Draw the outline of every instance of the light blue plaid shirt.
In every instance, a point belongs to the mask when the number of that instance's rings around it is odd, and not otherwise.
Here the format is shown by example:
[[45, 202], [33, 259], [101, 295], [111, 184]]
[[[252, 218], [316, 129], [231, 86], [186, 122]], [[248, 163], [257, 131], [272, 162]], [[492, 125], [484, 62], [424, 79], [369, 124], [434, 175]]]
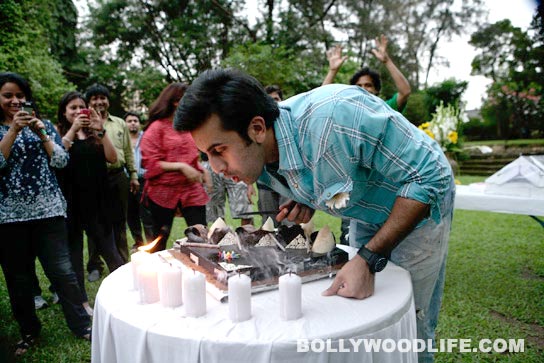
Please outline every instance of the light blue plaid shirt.
[[[293, 97], [280, 103], [280, 117], [275, 121], [274, 128], [279, 150], [279, 166], [278, 173], [286, 179], [288, 188], [266, 168], [258, 180], [280, 193], [315, 209], [325, 210], [332, 214], [354, 218], [367, 223], [382, 224], [389, 216], [396, 198], [400, 196], [430, 205], [432, 218], [437, 222], [449, 211], [441, 211], [441, 202], [454, 186], [451, 168], [439, 145], [397, 112], [388, 107], [384, 101], [370, 94], [358, 86], [328, 85]], [[330, 210], [324, 203], [340, 192], [349, 193], [349, 202], [345, 208]]]

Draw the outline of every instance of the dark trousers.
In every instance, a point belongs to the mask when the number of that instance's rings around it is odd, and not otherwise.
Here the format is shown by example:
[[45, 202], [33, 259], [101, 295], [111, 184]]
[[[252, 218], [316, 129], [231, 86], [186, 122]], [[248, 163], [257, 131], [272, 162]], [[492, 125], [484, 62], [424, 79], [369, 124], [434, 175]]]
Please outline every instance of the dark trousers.
[[111, 224], [102, 222], [96, 215], [95, 218], [84, 222], [76, 220], [79, 218], [68, 219], [67, 223], [68, 227], [68, 232], [69, 248], [71, 260], [81, 290], [84, 297], [84, 301], [88, 301], [85, 287], [84, 270], [83, 245], [83, 231], [85, 231], [89, 239], [93, 240], [95, 244], [95, 249], [98, 255], [102, 256], [106, 263], [110, 272], [112, 272], [124, 264], [115, 244], [113, 234], [113, 230]]
[[41, 324], [36, 315], [33, 298], [33, 276], [35, 272], [35, 258], [38, 257], [46, 275], [51, 282], [59, 297], [61, 306], [68, 326], [77, 336], [85, 333], [85, 329], [90, 326], [90, 318], [82, 306], [83, 298], [74, 272], [71, 263], [68, 248], [66, 226], [63, 216], [38, 220], [4, 224], [0, 224], [0, 235], [3, 241], [0, 245], [1, 264], [9, 294], [12, 311], [19, 325], [21, 334], [36, 336], [40, 334]]
[[[126, 222], [128, 199], [130, 185], [129, 180], [123, 169], [113, 170], [108, 172], [108, 195], [110, 196], [112, 208], [111, 212], [113, 233], [115, 244], [124, 263], [128, 262], [128, 251], [126, 231]], [[88, 236], [88, 243], [89, 261], [87, 265], [87, 271], [90, 272], [94, 270], [103, 271], [103, 265], [96, 247], [96, 242], [93, 238]]]
[[139, 178], [140, 188], [137, 193], [129, 193], [128, 198], [127, 223], [133, 239], [135, 243], [134, 246], [140, 246], [144, 244], [144, 239], [142, 233], [142, 224], [145, 237], [145, 243], [151, 242], [153, 239], [152, 220], [151, 214], [147, 208], [140, 202], [145, 180], [144, 178]]
[[[148, 208], [151, 213], [152, 218], [154, 239], [161, 235], [162, 238], [152, 252], [163, 250], [165, 249], [177, 208], [171, 209], [165, 208], [158, 205], [149, 198], [147, 198]], [[197, 206], [187, 207], [179, 206], [187, 225], [201, 224], [206, 225], [206, 209], [204, 205], [202, 206]]]

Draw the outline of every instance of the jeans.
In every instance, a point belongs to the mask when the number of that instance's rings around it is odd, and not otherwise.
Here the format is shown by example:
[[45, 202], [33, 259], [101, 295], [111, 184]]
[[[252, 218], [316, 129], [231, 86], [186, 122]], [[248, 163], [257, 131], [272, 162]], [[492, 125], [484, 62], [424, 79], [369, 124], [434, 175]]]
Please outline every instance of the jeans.
[[[430, 219], [421, 227], [412, 231], [392, 252], [390, 260], [410, 272], [413, 287], [414, 301], [416, 309], [417, 327], [418, 338], [426, 340], [434, 339], [443, 292], [445, 277], [445, 269], [452, 218], [453, 198], [453, 191], [444, 200], [441, 207], [443, 215], [439, 225]], [[352, 247], [358, 248], [365, 244], [374, 236], [381, 226], [362, 222], [353, 219], [350, 224], [350, 233], [349, 240]], [[418, 362], [433, 362], [433, 354], [427, 351], [418, 353]]]
[[76, 335], [83, 335], [90, 324], [90, 318], [82, 306], [83, 298], [74, 272], [72, 268], [67, 242], [67, 236], [65, 220], [62, 216], [46, 219], [4, 224], [0, 224], [0, 235], [3, 241], [0, 246], [1, 263], [7, 285], [12, 311], [19, 325], [21, 334], [26, 335], [38, 336], [41, 330], [41, 324], [37, 317], [34, 305], [33, 295], [33, 280], [32, 276], [35, 272], [35, 258], [38, 257], [46, 275], [51, 282], [59, 297], [61, 306], [68, 326]]

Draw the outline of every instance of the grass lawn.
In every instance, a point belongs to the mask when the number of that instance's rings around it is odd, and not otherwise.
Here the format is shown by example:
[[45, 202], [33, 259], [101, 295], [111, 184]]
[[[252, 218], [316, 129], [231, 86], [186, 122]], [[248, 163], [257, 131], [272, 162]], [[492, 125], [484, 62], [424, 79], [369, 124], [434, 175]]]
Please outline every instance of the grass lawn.
[[[544, 228], [527, 216], [471, 211], [455, 210], [449, 250], [445, 292], [436, 339], [472, 339], [471, 347], [477, 346], [479, 339], [525, 339], [525, 353], [437, 353], [436, 362], [544, 362], [544, 252]], [[67, 328], [59, 306], [55, 305], [37, 312], [43, 324], [41, 341], [18, 362], [37, 362], [67, 363], [90, 362], [90, 344], [74, 337]], [[18, 328], [12, 317], [3, 274], [0, 278], [0, 347], [10, 350], [19, 338]], [[340, 221], [319, 211], [314, 218], [317, 228], [329, 223], [337, 237], [340, 232]], [[176, 219], [168, 245], [170, 247], [174, 239], [182, 236], [185, 224], [181, 218]], [[47, 289], [48, 283], [39, 266], [38, 272], [45, 299], [51, 299]], [[87, 283], [87, 289], [92, 305], [100, 282]], [[484, 180], [484, 177], [459, 177], [463, 184]], [[227, 216], [227, 223], [233, 225], [234, 221]], [[262, 222], [257, 218], [256, 226]], [[0, 354], [0, 363], [4, 356]]]

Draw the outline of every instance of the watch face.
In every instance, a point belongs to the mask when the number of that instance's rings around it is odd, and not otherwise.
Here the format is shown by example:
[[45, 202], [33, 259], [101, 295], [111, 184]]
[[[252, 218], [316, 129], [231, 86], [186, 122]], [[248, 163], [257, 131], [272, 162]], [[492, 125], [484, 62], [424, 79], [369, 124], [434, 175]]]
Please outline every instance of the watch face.
[[381, 257], [376, 261], [374, 268], [375, 271], [378, 272], [382, 271], [385, 267], [387, 265], [387, 261], [389, 261], [385, 258]]

